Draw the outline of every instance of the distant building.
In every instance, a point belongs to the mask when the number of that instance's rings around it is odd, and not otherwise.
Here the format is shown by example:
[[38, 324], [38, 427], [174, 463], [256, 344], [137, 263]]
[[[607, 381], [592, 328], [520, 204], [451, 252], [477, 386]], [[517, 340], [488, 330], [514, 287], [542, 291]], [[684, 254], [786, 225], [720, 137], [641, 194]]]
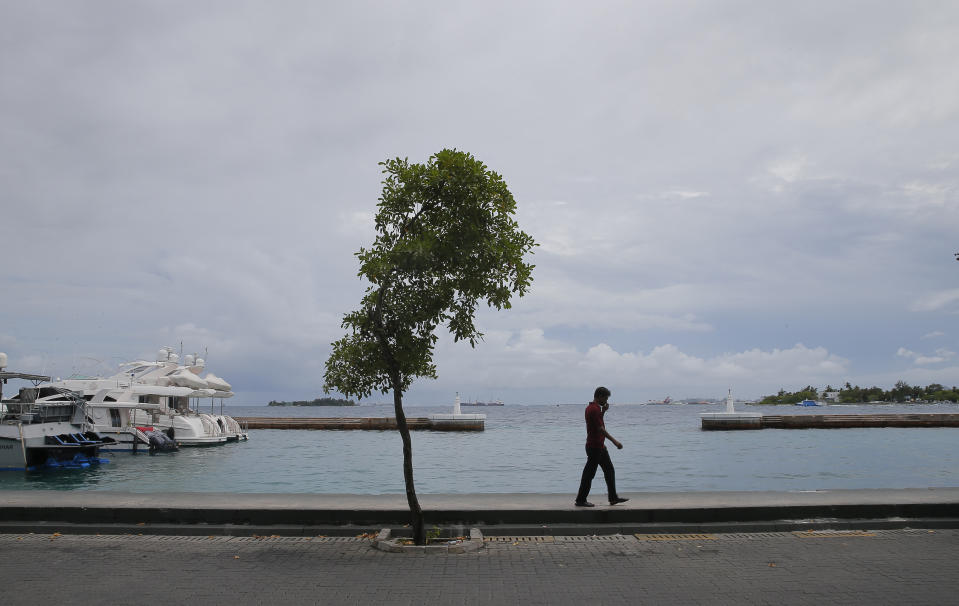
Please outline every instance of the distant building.
[[839, 399], [840, 391], [828, 391], [824, 392], [822, 396], [825, 401], [837, 402]]

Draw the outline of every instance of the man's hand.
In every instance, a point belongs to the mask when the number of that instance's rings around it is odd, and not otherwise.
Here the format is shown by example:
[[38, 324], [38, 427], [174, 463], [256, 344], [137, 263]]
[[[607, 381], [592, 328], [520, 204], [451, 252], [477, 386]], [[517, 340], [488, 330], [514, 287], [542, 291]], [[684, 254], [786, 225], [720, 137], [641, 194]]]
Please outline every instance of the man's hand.
[[616, 440], [613, 440], [613, 442], [617, 449], [622, 449], [623, 447], [622, 443]]

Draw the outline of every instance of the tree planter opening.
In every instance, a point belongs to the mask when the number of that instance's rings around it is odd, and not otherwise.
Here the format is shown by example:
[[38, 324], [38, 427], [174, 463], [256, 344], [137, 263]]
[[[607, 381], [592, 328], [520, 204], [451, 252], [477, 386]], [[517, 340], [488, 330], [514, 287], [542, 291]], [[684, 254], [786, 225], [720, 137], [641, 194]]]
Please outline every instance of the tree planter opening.
[[412, 539], [404, 537], [391, 537], [391, 529], [382, 529], [376, 538], [372, 540], [372, 546], [381, 551], [393, 553], [467, 553], [476, 551], [485, 547], [482, 534], [478, 528], [471, 528], [468, 536], [461, 536], [429, 537], [425, 545], [414, 545]]

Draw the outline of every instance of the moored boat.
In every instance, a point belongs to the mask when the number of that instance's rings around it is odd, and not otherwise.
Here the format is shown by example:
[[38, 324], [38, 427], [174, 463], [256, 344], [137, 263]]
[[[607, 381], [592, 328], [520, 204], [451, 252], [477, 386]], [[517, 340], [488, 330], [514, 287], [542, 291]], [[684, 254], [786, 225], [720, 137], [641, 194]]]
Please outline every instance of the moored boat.
[[[112, 444], [112, 438], [97, 434], [86, 420], [85, 402], [79, 394], [65, 390], [56, 397], [40, 401], [38, 384], [50, 380], [48, 376], [6, 371], [7, 356], [0, 352], [0, 470], [37, 470], [45, 468], [85, 468], [108, 461], [99, 457], [100, 448]], [[20, 388], [16, 396], [9, 399], [3, 399], [2, 386], [12, 379], [32, 383], [33, 387]]]
[[[82, 392], [89, 404], [91, 419], [99, 431], [117, 435], [117, 450], [135, 450], [144, 437], [130, 430], [139, 426], [149, 426], [164, 433], [178, 444], [184, 446], [207, 446], [248, 439], [248, 433], [230, 416], [222, 414], [222, 401], [233, 396], [232, 387], [224, 380], [208, 372], [206, 378], [199, 377], [205, 366], [205, 360], [195, 355], [186, 355], [181, 366], [178, 355], [169, 347], [163, 347], [154, 362], [140, 360], [121, 365], [122, 371], [110, 377], [73, 377], [49, 384]], [[207, 399], [211, 401], [211, 413], [201, 412], [201, 401]], [[216, 398], [221, 401], [221, 410], [218, 415], [214, 409]]]

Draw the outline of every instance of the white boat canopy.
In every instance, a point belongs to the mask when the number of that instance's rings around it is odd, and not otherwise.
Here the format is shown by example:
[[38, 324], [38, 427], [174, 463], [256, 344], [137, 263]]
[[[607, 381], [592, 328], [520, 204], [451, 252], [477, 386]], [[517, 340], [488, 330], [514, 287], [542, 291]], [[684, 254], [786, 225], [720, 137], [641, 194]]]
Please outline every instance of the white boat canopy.
[[193, 389], [189, 387], [168, 386], [144, 385], [135, 384], [129, 387], [134, 394], [143, 395], [151, 395], [166, 396], [183, 397], [188, 396], [193, 393]]

